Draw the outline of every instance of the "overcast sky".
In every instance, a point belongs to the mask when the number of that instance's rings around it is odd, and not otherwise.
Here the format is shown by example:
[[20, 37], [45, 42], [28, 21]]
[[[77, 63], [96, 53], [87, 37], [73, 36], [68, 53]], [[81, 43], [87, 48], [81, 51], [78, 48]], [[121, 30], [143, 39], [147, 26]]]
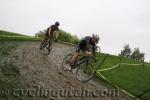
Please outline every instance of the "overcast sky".
[[150, 0], [0, 0], [0, 29], [24, 34], [33, 36], [37, 31], [45, 29], [56, 21], [59, 21], [61, 24], [60, 28], [66, 31], [81, 37], [95, 33], [99, 34], [101, 39], [99, 45], [101, 46], [102, 52], [105, 52], [113, 54], [118, 54], [123, 47], [125, 43], [130, 44], [131, 48], [139, 47], [141, 51], [146, 53], [146, 60], [150, 60], [150, 22]]

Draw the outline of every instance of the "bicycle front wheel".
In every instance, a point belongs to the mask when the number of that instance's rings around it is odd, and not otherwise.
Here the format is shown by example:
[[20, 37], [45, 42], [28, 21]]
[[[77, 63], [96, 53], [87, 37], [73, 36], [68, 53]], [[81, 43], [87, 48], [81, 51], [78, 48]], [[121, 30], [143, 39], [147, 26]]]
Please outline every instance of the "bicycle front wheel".
[[87, 63], [84, 63], [82, 64], [77, 68], [76, 73], [76, 77], [79, 81], [83, 82], [87, 82], [92, 79], [93, 75], [94, 77], [94, 72], [95, 72], [92, 64], [91, 63], [85, 64]]

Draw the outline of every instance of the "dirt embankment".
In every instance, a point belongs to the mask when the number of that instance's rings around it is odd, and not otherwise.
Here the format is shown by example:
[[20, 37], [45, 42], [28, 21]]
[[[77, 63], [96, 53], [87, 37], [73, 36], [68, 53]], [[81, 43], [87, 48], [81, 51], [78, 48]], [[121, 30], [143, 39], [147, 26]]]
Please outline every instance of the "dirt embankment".
[[[30, 93], [27, 95], [32, 96], [28, 98], [28, 100], [126, 100], [121, 96], [114, 97], [103, 95], [105, 94], [97, 94], [98, 90], [105, 91], [107, 88], [103, 86], [92, 80], [86, 83], [83, 83], [79, 81], [75, 78], [74, 74], [70, 72], [63, 73], [61, 74], [59, 73], [63, 57], [72, 50], [73, 50], [73, 47], [67, 45], [56, 43], [53, 44], [53, 48], [51, 54], [47, 56], [42, 55], [42, 54], [39, 49], [39, 42], [22, 42], [24, 43], [20, 43], [20, 45], [16, 50], [12, 52], [10, 56], [8, 57], [9, 63], [17, 68], [20, 74], [21, 83], [25, 85], [28, 89], [37, 89], [36, 92], [38, 91], [35, 96], [33, 93], [32, 95]], [[81, 92], [87, 94], [80, 97]], [[71, 94], [67, 91], [72, 91]], [[77, 94], [72, 94], [72, 92], [75, 93]], [[86, 92], [88, 90], [89, 94]], [[51, 94], [50, 92], [51, 89]], [[45, 97], [44, 95], [45, 92]]]

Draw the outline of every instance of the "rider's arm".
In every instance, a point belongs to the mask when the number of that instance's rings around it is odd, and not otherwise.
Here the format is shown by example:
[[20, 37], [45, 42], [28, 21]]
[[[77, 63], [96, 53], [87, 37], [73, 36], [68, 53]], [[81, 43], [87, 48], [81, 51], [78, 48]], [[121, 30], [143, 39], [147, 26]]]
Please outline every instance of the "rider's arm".
[[92, 49], [94, 58], [96, 58], [96, 44], [92, 44]]
[[97, 61], [98, 59], [96, 56], [96, 46], [97, 45], [93, 46], [93, 52], [94, 60]]
[[51, 28], [50, 26], [48, 31], [49, 37], [51, 37]]
[[93, 46], [92, 50], [93, 52], [94, 57], [96, 57], [96, 49], [95, 51], [96, 47], [97, 46]]

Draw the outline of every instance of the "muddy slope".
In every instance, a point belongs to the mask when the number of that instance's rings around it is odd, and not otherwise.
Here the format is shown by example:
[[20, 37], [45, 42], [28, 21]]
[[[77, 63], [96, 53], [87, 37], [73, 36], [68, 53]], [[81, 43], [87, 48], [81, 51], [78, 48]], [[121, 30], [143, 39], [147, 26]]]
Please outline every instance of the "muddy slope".
[[[58, 43], [54, 43], [53, 46], [52, 52], [49, 56], [45, 56], [40, 52], [39, 47], [39, 42], [22, 42], [24, 43], [20, 43], [20, 45], [16, 50], [12, 52], [11, 56], [7, 59], [9, 63], [14, 66], [19, 70], [21, 81], [27, 88], [32, 89], [37, 89], [36, 92], [39, 91], [35, 95], [30, 93], [27, 95], [32, 96], [27, 100], [127, 100], [121, 96], [113, 97], [109, 95], [105, 96], [104, 94], [96, 95], [99, 94], [95, 91], [99, 89], [101, 90], [105, 90], [107, 88], [103, 86], [92, 80], [86, 83], [83, 83], [79, 81], [75, 78], [74, 74], [70, 72], [64, 73], [59, 73], [61, 65], [62, 60], [65, 55], [73, 50], [73, 47], [66, 45]], [[82, 97], [80, 97], [81, 90], [84, 90], [81, 92], [90, 91], [94, 91], [93, 93], [84, 95], [82, 93]], [[70, 94], [65, 91], [72, 91], [77, 93], [75, 94]], [[50, 91], [51, 89], [51, 93], [45, 91]], [[94, 95], [94, 92], [98, 94]], [[65, 93], [67, 94], [65, 96], [64, 92]], [[61, 90], [62, 94], [60, 92]], [[43, 91], [45, 92], [40, 92]]]

